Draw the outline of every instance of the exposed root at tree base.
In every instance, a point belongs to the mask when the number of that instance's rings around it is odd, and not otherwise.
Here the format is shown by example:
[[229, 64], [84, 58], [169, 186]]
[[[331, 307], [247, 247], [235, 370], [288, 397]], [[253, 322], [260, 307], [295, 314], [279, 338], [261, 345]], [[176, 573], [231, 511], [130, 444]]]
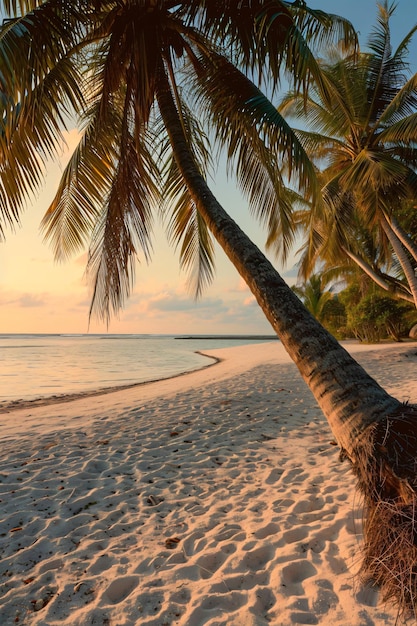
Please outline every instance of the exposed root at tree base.
[[378, 586], [385, 601], [391, 601], [398, 606], [400, 616], [405, 619], [417, 616], [417, 578], [416, 511], [413, 506], [406, 506], [394, 503], [380, 502], [371, 508], [367, 506], [367, 516], [364, 527], [364, 549], [363, 560], [360, 575], [366, 581]]
[[354, 464], [354, 469], [364, 501], [364, 548], [363, 561], [360, 573], [361, 578], [378, 586], [384, 600], [393, 602], [398, 606], [399, 616], [405, 620], [411, 617], [417, 618], [417, 407], [405, 404], [401, 406], [400, 410], [383, 422], [370, 430], [366, 443], [357, 452]]

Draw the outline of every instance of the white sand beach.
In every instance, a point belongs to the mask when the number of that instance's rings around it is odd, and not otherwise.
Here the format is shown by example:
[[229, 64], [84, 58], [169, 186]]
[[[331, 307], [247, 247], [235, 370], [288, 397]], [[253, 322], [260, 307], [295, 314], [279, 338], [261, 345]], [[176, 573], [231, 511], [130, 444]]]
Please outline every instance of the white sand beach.
[[[395, 626], [397, 609], [382, 602], [377, 589], [364, 587], [355, 575], [361, 557], [361, 505], [348, 464], [339, 462], [332, 435], [315, 401], [279, 342], [209, 351], [223, 361], [201, 371], [108, 394], [40, 406], [29, 405], [0, 414], [0, 625], [137, 626], [248, 626], [310, 624], [338, 626]], [[417, 343], [364, 346], [349, 342], [348, 349], [383, 386], [399, 399], [417, 402]]]

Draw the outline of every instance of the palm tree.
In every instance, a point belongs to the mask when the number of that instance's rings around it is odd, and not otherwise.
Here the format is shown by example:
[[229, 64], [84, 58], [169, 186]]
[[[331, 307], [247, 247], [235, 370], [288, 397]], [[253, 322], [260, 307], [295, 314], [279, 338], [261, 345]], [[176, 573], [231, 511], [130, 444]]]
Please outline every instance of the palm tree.
[[[401, 265], [393, 253], [388, 247], [386, 238], [380, 236], [380, 231], [372, 231], [363, 221], [360, 214], [351, 215], [349, 224], [342, 215], [339, 220], [337, 215], [329, 221], [320, 219], [317, 215], [313, 217], [311, 210], [300, 210], [293, 216], [300, 230], [308, 235], [299, 250], [300, 257], [299, 268], [300, 276], [308, 276], [317, 263], [335, 278], [344, 279], [351, 283], [352, 276], [357, 279], [361, 274], [372, 280], [373, 284], [388, 292], [390, 296], [416, 305], [409, 288]], [[402, 212], [402, 223], [411, 222], [407, 218], [410, 214], [410, 209], [408, 213]], [[407, 233], [415, 230], [407, 229]]]
[[310, 275], [308, 280], [303, 284], [294, 286], [293, 289], [294, 293], [300, 297], [304, 305], [307, 309], [319, 322], [323, 323], [324, 319], [326, 304], [332, 299], [333, 295], [330, 289], [326, 289], [328, 283], [324, 274], [315, 273]]
[[[233, 221], [210, 191], [205, 178], [207, 147], [200, 122], [206, 118], [215, 130], [217, 140], [224, 145], [241, 181], [261, 219], [273, 233], [282, 220], [289, 219], [288, 195], [278, 169], [285, 160], [286, 170], [300, 178], [302, 190], [315, 187], [314, 170], [287, 124], [246, 74], [254, 73], [260, 79], [266, 71], [275, 83], [282, 67], [295, 75], [299, 85], [307, 84], [312, 74], [320, 81], [320, 73], [306, 42], [332, 24], [343, 26], [347, 43], [352, 32], [344, 22], [307, 9], [303, 2], [221, 0], [76, 0], [2, 1], [5, 10], [23, 14], [6, 22], [0, 34], [0, 76], [3, 86], [0, 163], [2, 217], [6, 223], [17, 218], [25, 196], [39, 183], [42, 155], [54, 154], [66, 116], [74, 110], [83, 114], [83, 136], [63, 175], [57, 194], [43, 222], [58, 254], [65, 257], [92, 238], [88, 261], [94, 284], [93, 310], [107, 318], [128, 297], [137, 253], [150, 256], [151, 211], [167, 196], [173, 212], [167, 226], [174, 241], [181, 244], [181, 263], [197, 269], [197, 290], [201, 289], [213, 268], [210, 231], [243, 277], [322, 408], [346, 458], [352, 462], [368, 508], [367, 544], [364, 562], [365, 571], [405, 608], [413, 607], [417, 592], [415, 530], [410, 514], [416, 504], [415, 409], [402, 404], [383, 390], [311, 315], [258, 248]], [[186, 105], [193, 99], [193, 110]]]
[[[411, 29], [393, 53], [391, 48], [390, 19], [396, 8], [386, 2], [378, 5], [378, 22], [368, 42], [370, 52], [346, 55], [335, 49], [330, 52], [327, 61], [321, 64], [327, 88], [311, 90], [307, 100], [295, 93], [288, 93], [280, 107], [280, 111], [303, 120], [309, 130], [297, 132], [301, 141], [321, 172], [322, 197], [310, 203], [310, 208], [299, 213], [299, 223], [308, 234], [301, 264], [304, 273], [311, 273], [318, 259], [324, 260], [329, 267], [347, 260], [358, 265], [381, 287], [401, 298], [417, 304], [417, 242], [414, 231], [411, 235], [399, 218], [402, 206], [417, 197], [417, 74], [410, 76], [406, 59], [409, 43], [417, 28]], [[371, 239], [378, 256], [371, 259], [364, 254], [363, 235], [367, 232], [368, 243]], [[401, 267], [400, 277], [391, 271], [393, 264]]]

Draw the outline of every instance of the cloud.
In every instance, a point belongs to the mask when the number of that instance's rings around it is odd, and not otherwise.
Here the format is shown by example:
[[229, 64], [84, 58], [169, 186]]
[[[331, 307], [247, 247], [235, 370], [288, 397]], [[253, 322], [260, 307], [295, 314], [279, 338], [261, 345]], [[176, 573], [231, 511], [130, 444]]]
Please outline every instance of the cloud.
[[239, 281], [236, 291], [239, 292], [248, 292], [249, 290], [249, 289], [245, 281], [240, 276]]
[[251, 307], [258, 306], [258, 304], [255, 297], [252, 295], [244, 299], [243, 304], [246, 307]]
[[215, 297], [204, 296], [198, 301], [178, 290], [165, 288], [155, 293], [148, 292], [136, 293], [130, 298], [120, 316], [125, 329], [129, 328], [136, 332], [155, 332], [203, 334], [212, 333], [233, 334], [237, 333], [262, 334], [269, 331], [269, 325], [260, 309], [252, 296], [244, 298], [245, 293], [232, 294], [227, 290]]
[[29, 293], [7, 292], [2, 295], [0, 299], [0, 305], [3, 307], [36, 308], [42, 307], [46, 305], [49, 297], [45, 294], [34, 295]]
[[35, 296], [31, 294], [22, 294], [16, 302], [17, 305], [24, 308], [36, 308], [45, 306], [46, 302], [44, 297], [39, 296]]
[[218, 312], [228, 310], [222, 299], [205, 297], [197, 301], [191, 297], [173, 292], [161, 292], [150, 297], [146, 300], [144, 308], [148, 311], [175, 312], [190, 312], [194, 313], [197, 311], [202, 312], [208, 309], [212, 311], [214, 310]]

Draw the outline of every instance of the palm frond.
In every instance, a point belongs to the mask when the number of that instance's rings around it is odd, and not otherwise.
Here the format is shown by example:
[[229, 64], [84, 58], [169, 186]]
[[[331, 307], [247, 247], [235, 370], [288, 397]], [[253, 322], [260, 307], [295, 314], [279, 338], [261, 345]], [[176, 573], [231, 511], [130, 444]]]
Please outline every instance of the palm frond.
[[350, 22], [346, 19], [338, 15], [311, 8], [307, 6], [304, 2], [285, 2], [291, 12], [299, 29], [304, 35], [309, 45], [316, 49], [328, 48], [336, 42], [346, 51], [353, 52], [356, 48], [358, 43], [356, 31]]
[[402, 85], [393, 96], [391, 100], [387, 105], [385, 109], [381, 114], [378, 124], [383, 128], [402, 120], [402, 118], [413, 114], [417, 107], [417, 74], [415, 74]]
[[[83, 101], [81, 88], [82, 80], [70, 56], [65, 56], [62, 42], [57, 43], [59, 50], [57, 59], [52, 64], [53, 44], [48, 45], [44, 59], [34, 61], [39, 74], [34, 81], [31, 72], [26, 73], [31, 61], [31, 56], [42, 57], [41, 49], [45, 45], [40, 34], [37, 41], [40, 47], [36, 52], [29, 52], [30, 41], [34, 37], [32, 21], [37, 25], [45, 18], [46, 24], [50, 24], [50, 12], [56, 24], [55, 6], [45, 17], [45, 10], [41, 18], [38, 12], [34, 18], [15, 22], [0, 32], [0, 75], [7, 98], [1, 100], [0, 127], [0, 184], [2, 188], [0, 199], [0, 212], [4, 222], [12, 223], [18, 220], [28, 195], [36, 192], [44, 180], [44, 168], [46, 160], [57, 155], [62, 147], [63, 139], [62, 131], [66, 126], [70, 112], [82, 106]], [[22, 62], [23, 71], [16, 71]], [[68, 46], [73, 41], [67, 38]], [[29, 54], [29, 61], [24, 55]]]
[[214, 273], [214, 244], [209, 231], [190, 196], [187, 189], [184, 189], [182, 178], [179, 173], [175, 176], [175, 166], [170, 171], [170, 175], [165, 188], [169, 199], [171, 215], [168, 226], [168, 236], [171, 242], [180, 248], [180, 266], [188, 273], [188, 287], [195, 297], [200, 297], [203, 291], [212, 281]]
[[228, 62], [217, 57], [214, 64], [212, 59], [201, 59], [200, 86], [198, 93], [198, 104], [205, 111], [218, 143], [225, 148], [230, 170], [234, 170], [240, 186], [244, 193], [249, 199], [251, 208], [267, 227], [269, 241], [276, 240], [276, 234], [282, 224], [286, 233], [282, 248], [285, 256], [294, 237], [291, 216], [292, 209], [282, 172], [290, 181], [297, 174], [297, 180], [306, 193], [314, 194], [317, 189], [314, 169], [295, 133], [272, 104], [249, 79]]
[[417, 24], [415, 24], [408, 32], [398, 45], [393, 55], [395, 57], [403, 59], [409, 52], [409, 45], [413, 37], [417, 31]]
[[93, 230], [101, 211], [101, 206], [108, 196], [110, 189], [114, 166], [114, 155], [112, 146], [107, 145], [103, 136], [99, 144], [95, 140], [97, 118], [90, 112], [90, 120], [62, 175], [57, 192], [41, 223], [41, 228], [44, 232], [45, 239], [51, 242], [55, 258], [59, 260], [65, 260], [84, 247]]
[[387, 74], [392, 75], [392, 69], [389, 71], [388, 65], [391, 58], [391, 38], [389, 20], [392, 10], [388, 9], [386, 2], [385, 5], [378, 5], [377, 23], [368, 39], [368, 46], [372, 53], [368, 55], [368, 59], [367, 64], [369, 85], [372, 85], [372, 89], [368, 91], [369, 96], [368, 107], [368, 120], [377, 119], [386, 106], [387, 98], [386, 89], [384, 92], [384, 85], [390, 85], [390, 81]]
[[321, 64], [322, 80], [326, 86], [325, 90], [310, 89], [308, 96], [299, 95], [294, 91], [289, 92], [280, 100], [279, 110], [282, 114], [303, 120], [309, 129], [318, 131], [324, 134], [342, 137], [349, 133], [353, 136], [356, 128], [361, 122], [364, 108], [363, 93], [366, 82], [366, 73], [358, 61], [349, 56], [343, 59], [338, 58], [334, 65]]
[[398, 182], [403, 182], [407, 174], [407, 168], [400, 161], [391, 158], [389, 154], [363, 149], [356, 157], [349, 167], [346, 168], [341, 177], [341, 183], [345, 189], [350, 189], [358, 195], [365, 194], [368, 190], [373, 193], [387, 189], [393, 184], [394, 180]]
[[206, 108], [220, 144], [226, 147], [229, 158], [235, 157], [238, 150], [253, 150], [263, 157], [285, 162], [289, 178], [296, 172], [300, 186], [313, 191], [315, 182], [315, 173], [311, 163], [293, 130], [267, 97], [243, 74], [234, 66], [218, 56], [211, 59], [202, 59], [199, 96], [202, 105]]
[[86, 128], [83, 138], [68, 165], [56, 196], [43, 222], [46, 235], [53, 243], [58, 258], [64, 258], [81, 247], [90, 235], [92, 239], [87, 269], [88, 276], [94, 285], [90, 316], [95, 315], [108, 322], [112, 314], [117, 312], [131, 292], [137, 259], [141, 253], [147, 261], [151, 250], [152, 214], [160, 201], [158, 186], [158, 172], [154, 153], [155, 137], [149, 134], [145, 127], [137, 125], [129, 88], [113, 97], [104, 115], [101, 99], [97, 98], [86, 113]]
[[198, 29], [212, 40], [227, 42], [228, 49], [233, 50], [234, 60], [238, 62], [241, 67], [252, 72], [256, 70], [263, 74], [263, 65], [262, 61], [267, 59], [274, 77], [278, 76], [275, 69], [281, 65], [288, 32], [293, 22], [290, 12], [283, 1], [277, 0], [267, 3], [258, 0], [248, 3], [242, 3], [237, 0], [190, 0], [189, 23], [197, 23]]
[[[161, 193], [163, 200], [163, 212], [167, 219], [167, 232], [169, 241], [180, 251], [180, 266], [188, 273], [188, 289], [196, 298], [200, 297], [205, 288], [212, 282], [214, 274], [214, 247], [212, 238], [206, 225], [199, 214], [185, 181], [172, 153], [169, 142], [161, 140], [160, 159], [163, 165], [162, 174], [165, 180]], [[179, 103], [182, 113], [181, 118], [194, 160], [201, 173], [206, 177], [208, 170], [213, 166], [208, 148], [208, 140], [197, 118], [188, 107], [184, 100], [180, 99]], [[161, 122], [157, 122], [157, 134], [160, 138], [164, 136]]]
[[349, 147], [341, 138], [336, 138], [330, 135], [311, 132], [297, 128], [293, 129], [302, 144], [307, 154], [309, 154], [312, 161], [317, 167], [322, 168], [326, 165], [336, 161], [340, 170], [340, 164], [345, 159], [351, 159]]
[[117, 163], [111, 183], [111, 189], [92, 237], [88, 262], [87, 272], [94, 285], [90, 314], [102, 318], [108, 323], [112, 315], [118, 312], [130, 294], [134, 283], [135, 265], [141, 251], [144, 255], [145, 259], [149, 259], [151, 247], [153, 201], [158, 202], [159, 196], [148, 168], [148, 159], [140, 158], [136, 151], [135, 141], [132, 137], [124, 146]]
[[[404, 182], [404, 191], [400, 187], [398, 195], [402, 202], [404, 199], [410, 206], [410, 199], [411, 201], [411, 211], [408, 212], [412, 215], [414, 214], [415, 206], [415, 198], [417, 198], [417, 174], [416, 167], [413, 169], [409, 167]], [[416, 150], [414, 150], [413, 155], [413, 159], [416, 159]], [[405, 162], [408, 164], [408, 161]]]
[[389, 126], [384, 130], [378, 134], [378, 138], [379, 142], [386, 144], [388, 149], [391, 144], [396, 144], [400, 146], [408, 146], [415, 147], [417, 140], [417, 113], [414, 112], [406, 118], [402, 118]]
[[135, 265], [141, 251], [147, 261], [151, 256], [152, 213], [160, 200], [159, 191], [154, 182], [152, 168], [152, 159], [148, 157], [146, 147], [143, 148], [141, 154], [137, 154], [135, 137], [131, 137], [123, 142], [123, 149], [119, 155], [107, 201], [104, 205], [104, 209], [93, 234], [90, 249], [87, 271], [94, 285], [90, 314], [102, 318], [108, 323], [112, 315], [120, 310], [129, 296], [134, 283]]
[[[296, 92], [290, 90], [281, 100], [278, 107], [279, 113], [291, 122], [292, 119], [297, 120], [302, 119], [309, 129], [332, 134], [339, 129], [334, 123], [325, 106], [318, 100], [314, 99], [314, 95], [310, 93], [309, 97], [305, 98]], [[325, 124], [328, 118], [330, 124]]]
[[10, 16], [18, 14], [18, 15], [22, 15], [33, 10], [41, 4], [43, 0], [1, 0], [1, 4], [6, 14]]
[[357, 34], [351, 23], [347, 20], [336, 15], [309, 8], [304, 2], [286, 2], [294, 18], [295, 25], [288, 34], [287, 47], [285, 58], [286, 70], [293, 81], [297, 90], [302, 86], [305, 93], [313, 81], [316, 89], [325, 97], [328, 93], [328, 85], [324, 80], [321, 66], [317, 59], [317, 52], [336, 43], [346, 52], [355, 54], [357, 46]]
[[294, 83], [297, 89], [302, 86], [306, 90], [310, 85], [312, 79], [316, 87], [323, 95], [327, 93], [327, 86], [323, 79], [323, 75], [317, 57], [318, 52], [336, 43], [346, 52], [354, 53], [357, 46], [357, 34], [351, 23], [344, 18], [337, 15], [309, 8], [305, 2], [284, 2], [294, 19], [294, 24], [289, 31], [286, 44], [285, 61], [285, 67], [292, 80], [296, 77]]
[[82, 15], [72, 3], [65, 3], [60, 0], [50, 0], [39, 4], [20, 17], [5, 21], [0, 29], [0, 72], [2, 88], [6, 90], [13, 103], [21, 102], [49, 73], [61, 59], [67, 58], [79, 42], [82, 32], [81, 25], [83, 21]]

